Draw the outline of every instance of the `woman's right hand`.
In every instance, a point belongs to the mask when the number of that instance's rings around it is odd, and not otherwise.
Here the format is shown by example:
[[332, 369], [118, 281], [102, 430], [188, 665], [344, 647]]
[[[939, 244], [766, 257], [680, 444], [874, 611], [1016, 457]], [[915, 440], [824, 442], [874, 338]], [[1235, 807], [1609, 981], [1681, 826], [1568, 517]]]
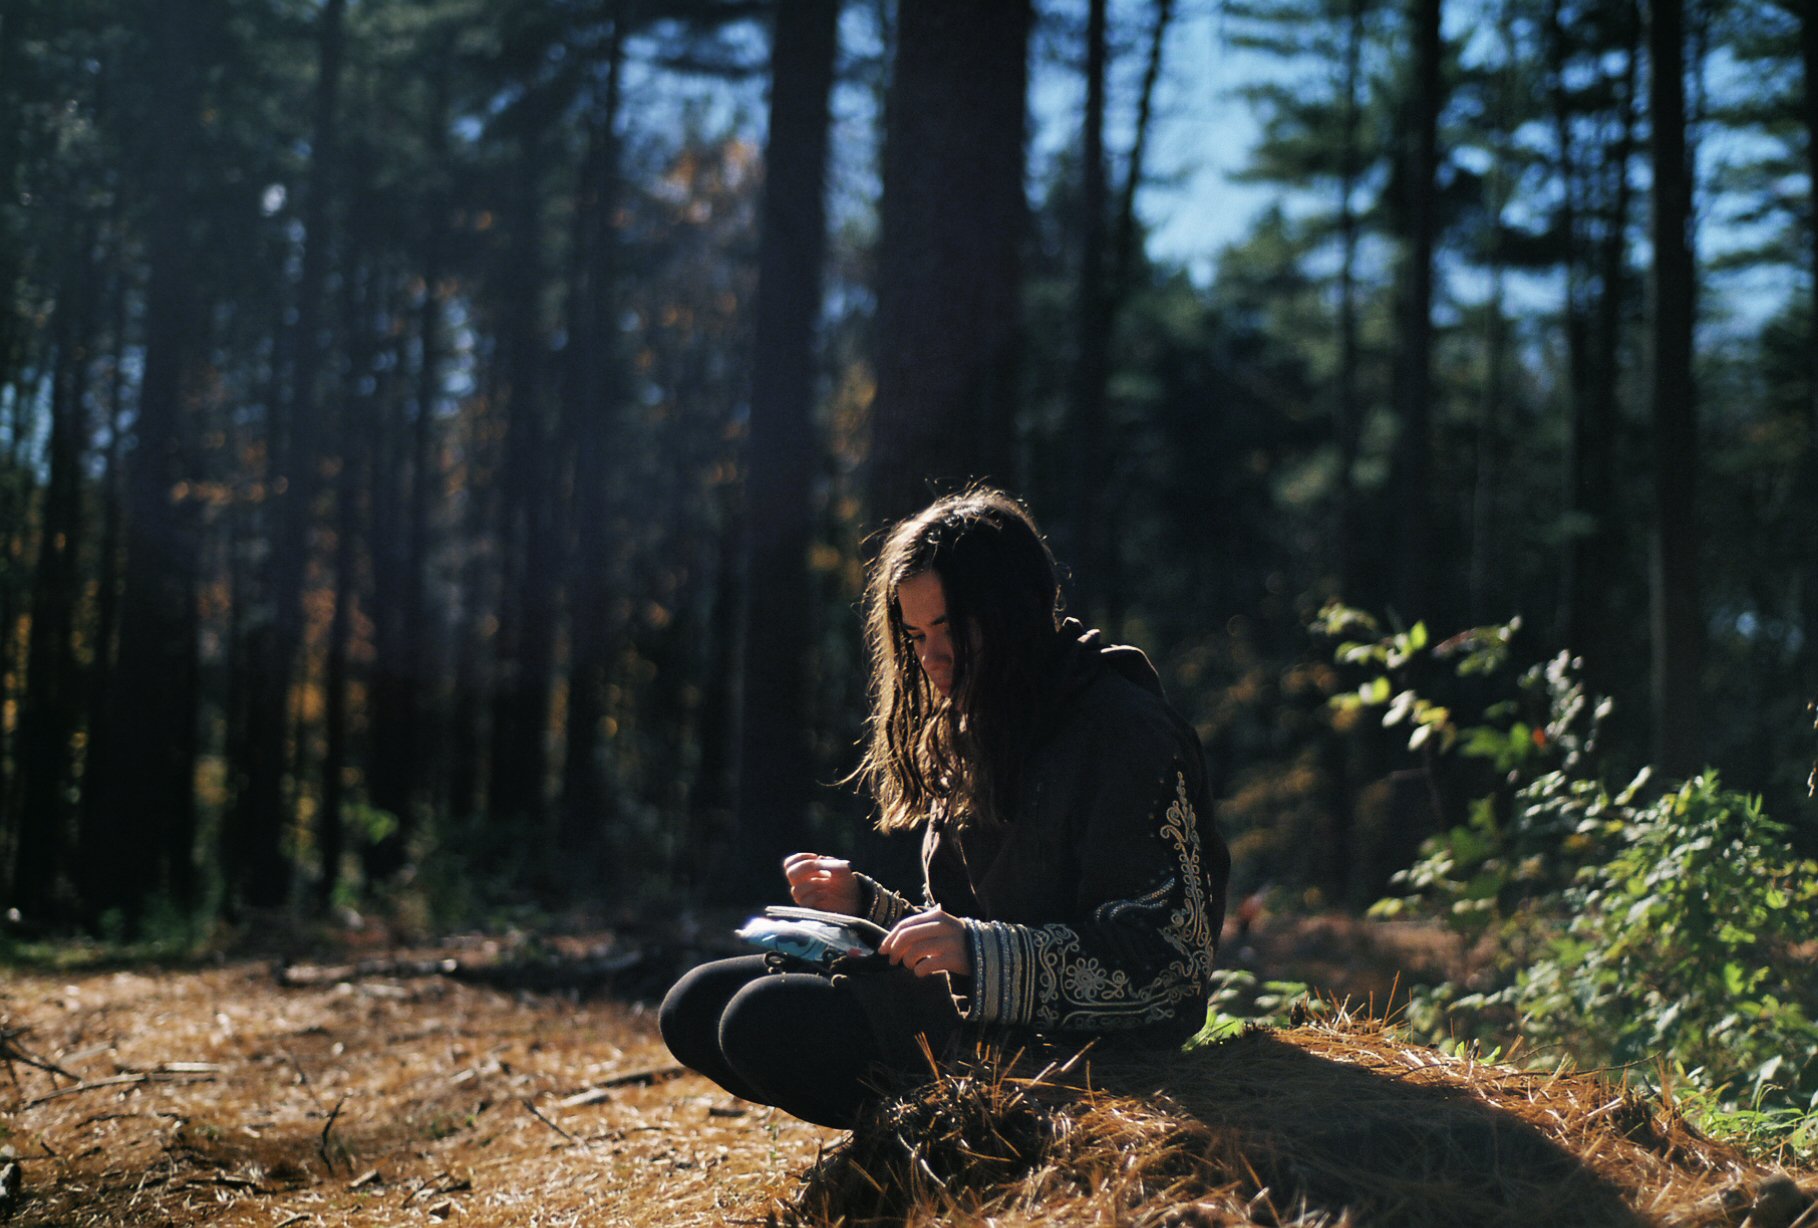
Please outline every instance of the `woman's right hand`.
[[850, 915], [856, 915], [860, 902], [860, 885], [849, 861], [810, 852], [799, 852], [784, 859], [783, 870], [790, 887], [791, 897], [797, 905]]

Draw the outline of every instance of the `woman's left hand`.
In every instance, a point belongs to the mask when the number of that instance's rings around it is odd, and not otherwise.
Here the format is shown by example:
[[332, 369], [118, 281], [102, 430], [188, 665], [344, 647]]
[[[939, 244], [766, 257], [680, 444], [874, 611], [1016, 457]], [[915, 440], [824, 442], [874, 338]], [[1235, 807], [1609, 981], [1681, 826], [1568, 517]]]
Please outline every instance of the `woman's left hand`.
[[922, 978], [940, 971], [969, 977], [972, 971], [970, 946], [962, 921], [941, 909], [936, 908], [907, 917], [892, 928], [878, 948], [880, 953]]

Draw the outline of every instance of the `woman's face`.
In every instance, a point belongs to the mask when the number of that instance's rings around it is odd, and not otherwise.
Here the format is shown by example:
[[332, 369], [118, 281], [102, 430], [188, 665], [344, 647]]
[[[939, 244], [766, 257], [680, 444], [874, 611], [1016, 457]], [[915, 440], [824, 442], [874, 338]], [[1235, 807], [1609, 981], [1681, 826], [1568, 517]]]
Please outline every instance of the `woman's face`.
[[903, 627], [915, 651], [920, 668], [938, 693], [944, 697], [949, 696], [954, 682], [955, 658], [943, 584], [934, 571], [924, 571], [902, 581], [898, 588], [898, 606]]

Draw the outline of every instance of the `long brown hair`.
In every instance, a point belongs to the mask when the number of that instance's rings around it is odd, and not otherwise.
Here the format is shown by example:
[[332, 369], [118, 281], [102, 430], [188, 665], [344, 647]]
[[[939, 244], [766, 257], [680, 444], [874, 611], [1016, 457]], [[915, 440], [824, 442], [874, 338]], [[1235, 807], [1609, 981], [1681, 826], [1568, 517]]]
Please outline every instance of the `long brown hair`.
[[[865, 757], [852, 777], [871, 791], [880, 808], [878, 826], [885, 831], [912, 828], [929, 820], [937, 806], [964, 821], [1003, 822], [1014, 813], [1024, 756], [1038, 711], [1046, 659], [1055, 647], [1060, 599], [1055, 561], [1028, 511], [1013, 497], [987, 486], [946, 496], [890, 528], [870, 572], [864, 599], [865, 634], [870, 664], [870, 713]], [[903, 581], [930, 571], [941, 579], [956, 661], [950, 696], [942, 697], [922, 672], [902, 621], [898, 593]]]

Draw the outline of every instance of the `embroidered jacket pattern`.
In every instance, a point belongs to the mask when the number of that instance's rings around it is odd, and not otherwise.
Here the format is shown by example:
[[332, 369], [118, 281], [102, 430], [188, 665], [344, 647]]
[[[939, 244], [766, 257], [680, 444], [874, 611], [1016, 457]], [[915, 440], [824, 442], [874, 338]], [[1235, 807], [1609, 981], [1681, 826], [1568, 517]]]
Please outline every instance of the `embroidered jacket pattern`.
[[[1159, 1038], [1183, 1039], [1202, 1025], [1224, 905], [1229, 856], [1211, 820], [1202, 752], [1192, 730], [1166, 703], [1148, 661], [1134, 649], [1103, 647], [1092, 632], [1075, 642], [1053, 723], [1026, 767], [1022, 804], [1011, 823], [988, 827], [936, 821], [924, 835], [924, 899], [963, 918], [974, 968], [970, 983], [955, 978], [956, 1003], [969, 1023], [1031, 1027], [1045, 1031], [1152, 1032]], [[908, 899], [863, 877], [866, 916], [887, 928], [917, 908]]]

